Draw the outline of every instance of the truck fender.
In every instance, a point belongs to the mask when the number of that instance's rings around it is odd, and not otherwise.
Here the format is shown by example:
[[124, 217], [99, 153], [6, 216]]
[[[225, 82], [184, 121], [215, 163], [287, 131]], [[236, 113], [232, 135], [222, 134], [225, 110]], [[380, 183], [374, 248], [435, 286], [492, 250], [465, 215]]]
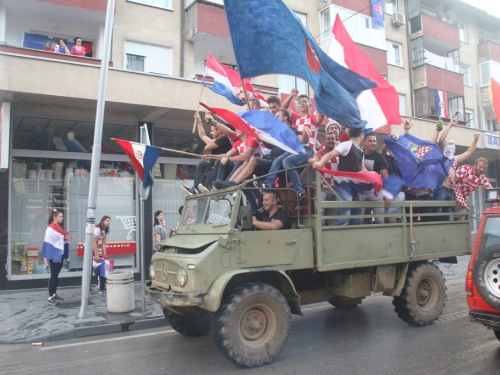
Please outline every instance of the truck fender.
[[214, 312], [218, 310], [221, 304], [223, 295], [226, 296], [231, 289], [231, 285], [239, 286], [246, 283], [259, 281], [271, 285], [280, 291], [287, 300], [293, 314], [303, 315], [300, 306], [300, 297], [296, 291], [292, 281], [286, 273], [276, 268], [270, 267], [259, 267], [230, 271], [225, 273], [215, 280], [204, 299], [204, 303], [201, 307], [209, 311]]
[[399, 278], [394, 289], [387, 291], [383, 292], [383, 295], [388, 296], [395, 297], [400, 295], [403, 288], [405, 284], [409, 266], [409, 262], [401, 265], [400, 269]]

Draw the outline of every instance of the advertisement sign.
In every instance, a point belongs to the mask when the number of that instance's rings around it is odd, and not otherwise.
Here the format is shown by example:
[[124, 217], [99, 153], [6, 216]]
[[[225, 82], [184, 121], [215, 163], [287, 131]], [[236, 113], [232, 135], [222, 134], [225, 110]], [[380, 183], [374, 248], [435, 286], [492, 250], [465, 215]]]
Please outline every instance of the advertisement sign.
[[494, 133], [484, 133], [484, 147], [488, 149], [492, 149], [499, 150], [500, 148], [499, 143], [499, 135]]
[[[136, 254], [136, 241], [120, 241], [118, 242], [106, 242], [106, 251], [107, 255], [126, 254]], [[84, 256], [83, 248], [84, 250], [84, 243], [77, 243], [77, 256]]]
[[8, 168], [9, 164], [9, 151], [10, 129], [11, 107], [11, 102], [3, 102], [0, 108], [0, 171], [4, 171]]
[[[53, 52], [54, 46], [57, 42], [59, 38], [50, 38], [47, 36], [35, 34], [25, 33], [24, 32], [23, 45], [24, 48], [28, 48], [42, 50], [46, 51]], [[75, 43], [68, 41], [65, 38], [65, 42], [69, 50], [75, 45]]]

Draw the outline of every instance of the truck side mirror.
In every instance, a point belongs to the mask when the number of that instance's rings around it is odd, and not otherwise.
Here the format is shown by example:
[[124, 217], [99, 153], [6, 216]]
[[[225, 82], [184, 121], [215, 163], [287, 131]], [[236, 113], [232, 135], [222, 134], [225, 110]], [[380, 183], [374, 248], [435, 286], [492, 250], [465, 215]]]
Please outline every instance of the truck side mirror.
[[243, 206], [239, 208], [239, 216], [241, 219], [241, 224], [244, 229], [250, 229], [254, 226], [253, 225], [252, 211], [250, 206]]

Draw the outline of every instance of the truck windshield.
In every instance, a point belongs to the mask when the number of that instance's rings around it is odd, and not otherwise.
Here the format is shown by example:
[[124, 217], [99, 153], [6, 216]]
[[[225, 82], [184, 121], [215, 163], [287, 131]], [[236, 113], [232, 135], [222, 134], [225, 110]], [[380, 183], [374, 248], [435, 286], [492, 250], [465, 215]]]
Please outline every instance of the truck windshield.
[[234, 197], [229, 194], [224, 197], [204, 197], [187, 199], [185, 202], [185, 206], [180, 224], [182, 226], [206, 224], [215, 225], [224, 225], [229, 223], [231, 219], [232, 209], [234, 202]]
[[500, 216], [494, 216], [488, 218], [485, 224], [484, 231], [482, 235], [481, 240], [480, 251], [488, 247], [495, 245], [500, 245], [500, 235], [499, 231], [500, 225]]

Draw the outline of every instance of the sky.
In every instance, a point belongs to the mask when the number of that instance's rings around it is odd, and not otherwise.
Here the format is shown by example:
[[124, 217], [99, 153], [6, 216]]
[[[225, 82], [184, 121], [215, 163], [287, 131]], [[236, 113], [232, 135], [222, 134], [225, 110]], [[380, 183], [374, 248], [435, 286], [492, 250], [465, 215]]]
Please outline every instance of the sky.
[[462, 0], [465, 2], [470, 4], [491, 14], [499, 18], [500, 18], [500, 5], [498, 1], [496, 0]]

